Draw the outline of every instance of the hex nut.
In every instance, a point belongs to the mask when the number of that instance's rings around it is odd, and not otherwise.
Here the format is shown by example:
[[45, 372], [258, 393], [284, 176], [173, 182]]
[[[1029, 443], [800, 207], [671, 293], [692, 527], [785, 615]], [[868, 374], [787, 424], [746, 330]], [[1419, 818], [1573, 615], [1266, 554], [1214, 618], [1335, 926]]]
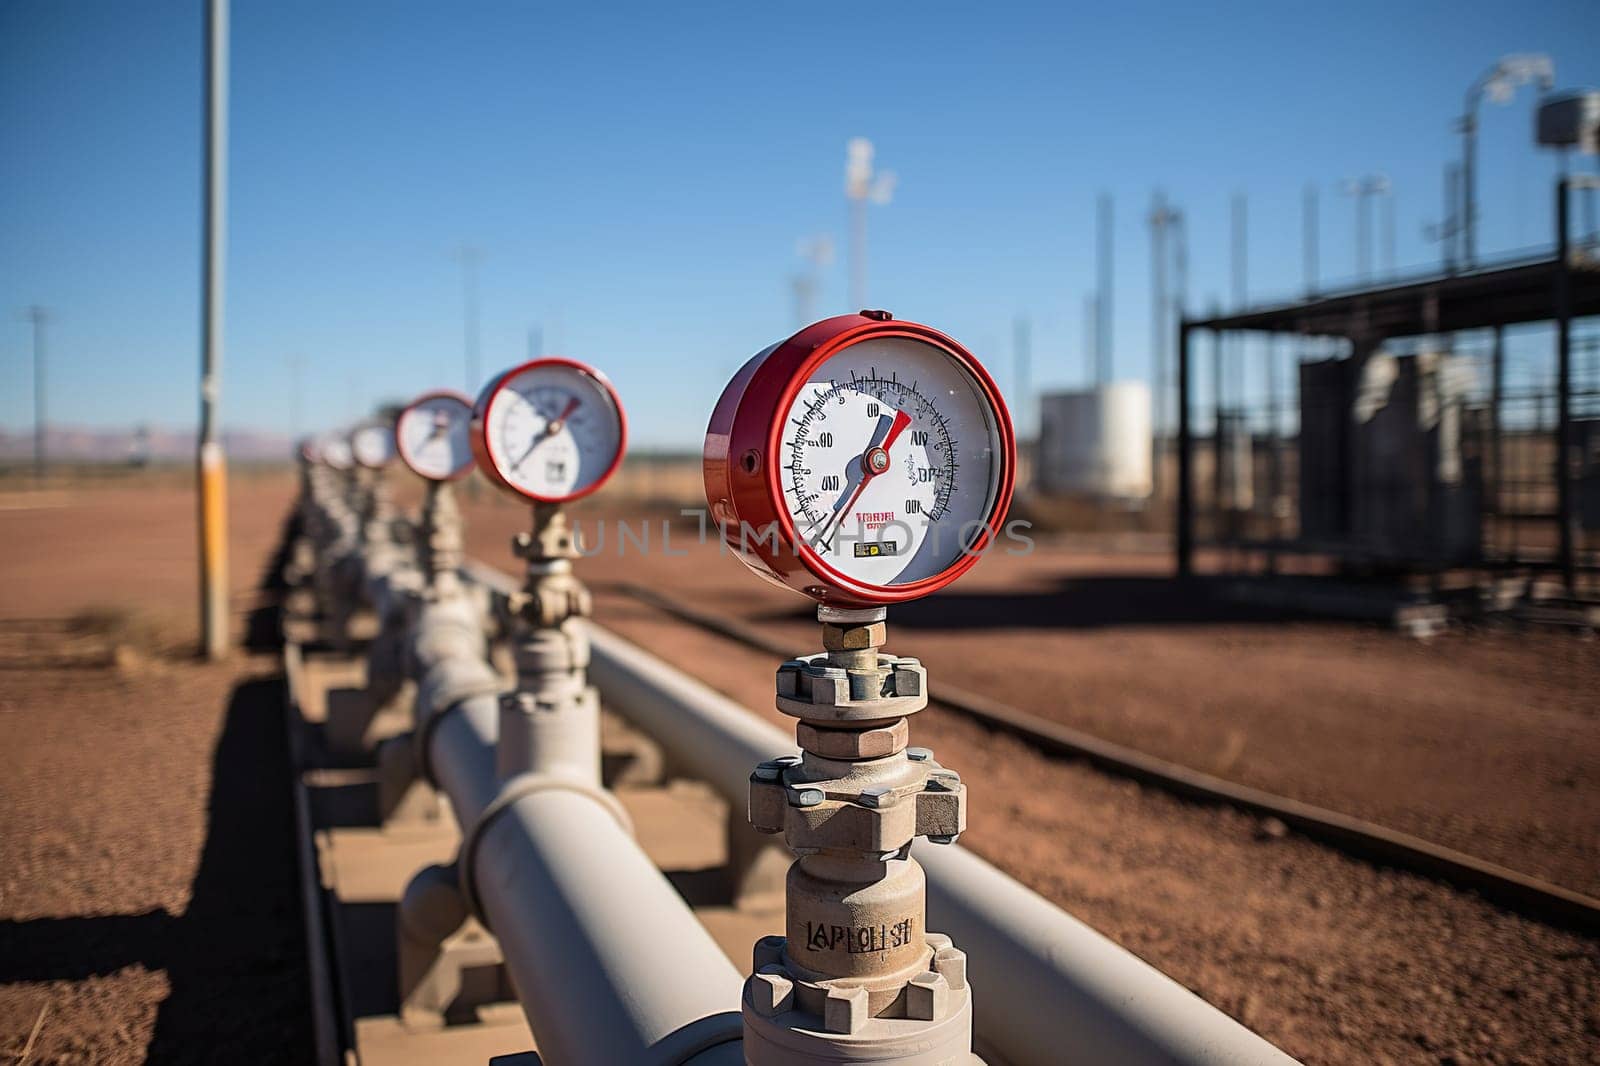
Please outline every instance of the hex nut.
[[868, 1020], [868, 991], [860, 986], [851, 988], [830, 988], [826, 994], [823, 1017], [825, 1031], [850, 1035], [858, 1032]]
[[924, 941], [928, 948], [935, 953], [953, 945], [953, 940], [949, 935], [929, 930], [924, 933]]
[[802, 720], [797, 725], [796, 731], [798, 744], [806, 750], [828, 758], [856, 760], [889, 756], [902, 748], [909, 735], [909, 725], [903, 717], [890, 724], [862, 729], [841, 729], [821, 728]]
[[934, 957], [933, 970], [944, 978], [951, 989], [960, 990], [966, 987], [967, 958], [964, 951], [952, 946], [946, 946], [937, 950]]
[[949, 1009], [950, 988], [945, 978], [940, 973], [929, 971], [915, 976], [907, 985], [905, 991], [905, 1002], [906, 1016], [911, 1019], [929, 1021], [934, 1021], [943, 1017]]
[[867, 624], [845, 625], [825, 623], [822, 628], [822, 645], [829, 652], [867, 650], [883, 646], [887, 638], [886, 622], [879, 621]]
[[760, 1015], [772, 1017], [792, 1009], [794, 1002], [794, 984], [778, 966], [768, 966], [750, 976], [748, 983], [752, 1008]]

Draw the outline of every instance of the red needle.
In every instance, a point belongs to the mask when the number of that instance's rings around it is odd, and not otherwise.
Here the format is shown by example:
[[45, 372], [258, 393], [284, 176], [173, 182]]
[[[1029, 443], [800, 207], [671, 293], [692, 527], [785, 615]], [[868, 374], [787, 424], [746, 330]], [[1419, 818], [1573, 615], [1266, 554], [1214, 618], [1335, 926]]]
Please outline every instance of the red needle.
[[[880, 445], [868, 448], [861, 457], [862, 476], [855, 488], [843, 505], [835, 510], [823, 532], [823, 537], [830, 533], [835, 522], [840, 521], [847, 515], [869, 482], [878, 474], [888, 469], [888, 451], [902, 431], [910, 423], [910, 416], [902, 410], [897, 410], [891, 426]], [[875, 453], [882, 453], [882, 468], [874, 471], [872, 460]]]
[[580, 398], [572, 397], [562, 411], [547, 426], [547, 433], [552, 434], [559, 432], [567, 418], [580, 406]]

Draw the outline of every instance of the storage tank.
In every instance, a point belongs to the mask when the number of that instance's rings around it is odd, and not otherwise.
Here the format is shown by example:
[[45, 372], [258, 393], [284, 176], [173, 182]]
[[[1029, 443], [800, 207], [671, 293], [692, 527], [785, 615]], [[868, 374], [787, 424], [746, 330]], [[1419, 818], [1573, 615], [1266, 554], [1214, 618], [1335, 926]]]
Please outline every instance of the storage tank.
[[1152, 492], [1151, 396], [1147, 385], [1140, 381], [1120, 381], [1085, 390], [1041, 394], [1038, 483], [1044, 491], [1125, 500], [1144, 500]]

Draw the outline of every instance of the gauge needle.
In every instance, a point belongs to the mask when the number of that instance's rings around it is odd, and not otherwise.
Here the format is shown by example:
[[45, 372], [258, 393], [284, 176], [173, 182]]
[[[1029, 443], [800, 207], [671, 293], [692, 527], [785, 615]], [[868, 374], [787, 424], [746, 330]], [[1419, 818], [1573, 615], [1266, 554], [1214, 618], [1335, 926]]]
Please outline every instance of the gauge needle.
[[889, 468], [889, 450], [910, 421], [910, 416], [903, 411], [896, 411], [892, 418], [887, 415], [881, 416], [870, 441], [857, 460], [851, 462], [851, 483], [844, 491], [812, 541], [813, 545], [822, 544], [825, 549], [832, 549], [828, 539], [842, 521], [872, 478]]
[[564, 426], [566, 421], [580, 405], [580, 398], [572, 397], [557, 417], [548, 423], [545, 432], [546, 436], [552, 436], [559, 432]]
[[544, 429], [530, 444], [523, 454], [512, 464], [514, 469], [519, 469], [522, 464], [534, 451], [542, 441], [560, 432], [564, 426], [567, 419], [580, 405], [580, 398], [572, 397], [557, 417], [549, 421]]

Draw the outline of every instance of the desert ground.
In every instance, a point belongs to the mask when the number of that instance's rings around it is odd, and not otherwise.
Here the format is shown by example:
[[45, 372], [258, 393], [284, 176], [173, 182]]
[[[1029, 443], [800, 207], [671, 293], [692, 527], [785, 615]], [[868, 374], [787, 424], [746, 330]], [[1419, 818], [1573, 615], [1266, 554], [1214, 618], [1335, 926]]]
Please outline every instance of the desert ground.
[[[182, 477], [0, 491], [0, 747], [12, 755], [0, 802], [0, 1054], [41, 1062], [118, 1062], [229, 1059], [303, 1061], [308, 1051], [306, 990], [269, 596], [261, 591], [295, 487], [287, 475], [235, 476], [231, 492], [233, 606], [242, 650], [221, 665], [194, 661], [194, 498]], [[1207, 602], [1171, 582], [1168, 556], [1067, 536], [1041, 536], [1031, 554], [992, 554], [948, 593], [891, 612], [890, 650], [920, 656], [935, 677], [1195, 769], [1370, 819], [1592, 894], [1600, 893], [1599, 644], [1567, 631], [1484, 626], [1419, 641], [1373, 625]], [[1580, 1062], [1600, 1060], [1600, 943], [1517, 915], [1442, 883], [1358, 860], [1237, 811], [1182, 801], [1070, 760], [1050, 758], [937, 707], [913, 719], [913, 738], [963, 773], [973, 799], [965, 844], [1308, 1063]], [[771, 657], [680, 623], [628, 595], [627, 585], [643, 584], [792, 644], [796, 655], [816, 649], [817, 627], [799, 596], [761, 584], [674, 507], [614, 502], [575, 510], [594, 554], [578, 566], [596, 593], [596, 619], [773, 720]], [[484, 491], [466, 505], [472, 556], [513, 570], [507, 543], [526, 513]], [[635, 533], [619, 553], [619, 521]]]

